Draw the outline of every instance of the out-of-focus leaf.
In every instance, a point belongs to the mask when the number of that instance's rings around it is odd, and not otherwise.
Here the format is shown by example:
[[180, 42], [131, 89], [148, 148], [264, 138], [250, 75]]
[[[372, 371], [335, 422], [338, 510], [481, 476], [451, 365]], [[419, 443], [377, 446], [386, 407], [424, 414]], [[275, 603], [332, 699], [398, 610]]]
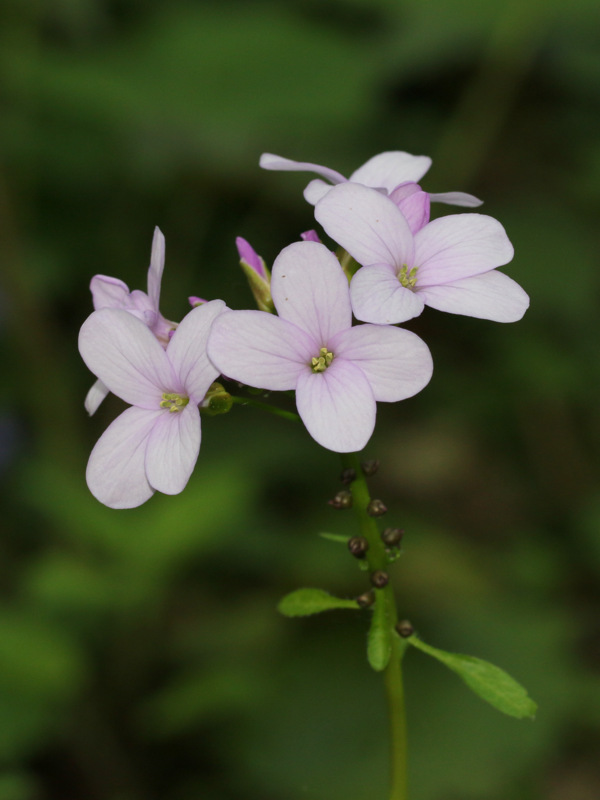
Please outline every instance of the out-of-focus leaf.
[[534, 718], [538, 705], [529, 698], [527, 691], [503, 670], [488, 662], [475, 657], [443, 651], [426, 644], [415, 636], [408, 638], [409, 644], [438, 660], [461, 677], [464, 682], [477, 694], [488, 703], [504, 713], [519, 718]]
[[359, 609], [359, 606], [355, 600], [346, 599], [335, 597], [320, 589], [304, 588], [295, 591], [285, 596], [278, 605], [278, 610], [284, 615], [290, 617], [308, 616], [325, 611], [336, 609]]

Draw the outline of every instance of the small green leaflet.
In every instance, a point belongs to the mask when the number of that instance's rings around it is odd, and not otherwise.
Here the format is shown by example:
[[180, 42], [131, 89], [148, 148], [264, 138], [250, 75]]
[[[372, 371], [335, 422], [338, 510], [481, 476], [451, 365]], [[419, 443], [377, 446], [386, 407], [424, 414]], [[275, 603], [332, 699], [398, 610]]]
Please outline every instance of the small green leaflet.
[[483, 699], [502, 712], [517, 718], [534, 718], [537, 710], [537, 705], [528, 695], [525, 689], [503, 670], [490, 663], [475, 657], [443, 651], [426, 644], [415, 636], [411, 636], [407, 641], [411, 645], [441, 662], [460, 676], [465, 683], [477, 694]]
[[326, 532], [322, 532], [318, 535], [327, 540], [346, 545], [351, 537], [347, 535]]
[[304, 588], [295, 591], [285, 596], [278, 605], [278, 610], [284, 615], [288, 617], [294, 617], [307, 616], [324, 611], [335, 609], [360, 609], [358, 603], [354, 600], [338, 598], [320, 589]]
[[367, 655], [370, 666], [376, 671], [383, 671], [387, 666], [391, 655], [392, 641], [392, 633], [389, 621], [387, 615], [386, 604], [383, 600], [378, 598], [375, 604], [368, 637]]

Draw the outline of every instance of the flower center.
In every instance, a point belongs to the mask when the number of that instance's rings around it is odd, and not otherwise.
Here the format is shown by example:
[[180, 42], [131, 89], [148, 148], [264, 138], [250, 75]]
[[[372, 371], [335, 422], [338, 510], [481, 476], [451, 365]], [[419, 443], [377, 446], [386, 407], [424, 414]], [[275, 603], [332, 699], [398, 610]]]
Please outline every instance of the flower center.
[[413, 290], [415, 286], [417, 281], [417, 277], [418, 267], [414, 267], [409, 270], [408, 266], [404, 264], [401, 269], [398, 275], [398, 279], [401, 285], [406, 288]]
[[172, 413], [181, 411], [189, 402], [189, 398], [187, 396], [176, 393], [163, 393], [161, 402], [160, 403], [160, 408], [165, 409]]
[[328, 351], [327, 347], [320, 347], [319, 356], [311, 358], [311, 368], [314, 373], [323, 372], [329, 367], [333, 360], [334, 356], [332, 352]]

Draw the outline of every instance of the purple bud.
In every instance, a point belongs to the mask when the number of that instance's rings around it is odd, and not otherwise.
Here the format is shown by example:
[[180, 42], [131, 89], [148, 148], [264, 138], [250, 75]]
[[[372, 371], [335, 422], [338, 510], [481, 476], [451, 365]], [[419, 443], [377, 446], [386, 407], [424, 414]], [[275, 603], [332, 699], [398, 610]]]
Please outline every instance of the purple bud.
[[192, 307], [196, 307], [203, 304], [208, 302], [207, 300], [196, 296], [191, 296], [187, 298], [189, 302]]
[[310, 230], [300, 234], [300, 238], [304, 241], [311, 241], [321, 243], [321, 241], [316, 231], [314, 230]]
[[236, 237], [236, 247], [237, 247], [240, 260], [244, 262], [255, 271], [258, 275], [264, 279], [267, 278], [263, 262], [256, 252], [248, 242], [241, 237]]

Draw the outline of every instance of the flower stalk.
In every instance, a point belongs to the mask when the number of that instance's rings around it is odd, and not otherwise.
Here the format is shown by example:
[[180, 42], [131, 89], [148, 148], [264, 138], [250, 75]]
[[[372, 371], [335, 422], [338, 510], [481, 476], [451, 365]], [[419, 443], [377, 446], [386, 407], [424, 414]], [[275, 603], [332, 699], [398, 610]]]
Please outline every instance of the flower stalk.
[[[390, 753], [391, 783], [390, 800], [407, 800], [407, 740], [404, 695], [402, 676], [402, 658], [407, 645], [395, 632], [398, 617], [392, 583], [388, 582], [381, 588], [374, 588], [375, 602], [373, 612], [385, 620], [391, 635], [391, 652], [389, 661], [384, 671], [384, 681], [390, 728]], [[376, 519], [367, 513], [371, 499], [365, 476], [357, 453], [341, 454], [343, 469], [354, 469], [357, 478], [352, 482], [353, 505], [359, 521], [361, 535], [367, 541], [369, 546], [365, 556], [371, 574], [388, 571], [388, 560], [384, 543], [381, 538]]]

